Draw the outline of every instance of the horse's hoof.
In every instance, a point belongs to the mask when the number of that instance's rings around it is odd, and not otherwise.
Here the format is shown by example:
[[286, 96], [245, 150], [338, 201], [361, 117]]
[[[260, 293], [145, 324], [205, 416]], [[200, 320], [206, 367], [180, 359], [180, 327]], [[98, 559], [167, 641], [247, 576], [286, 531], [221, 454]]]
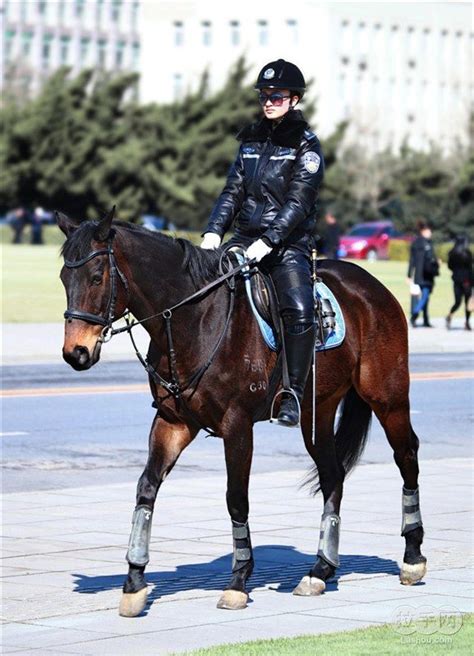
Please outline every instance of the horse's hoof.
[[427, 564], [426, 560], [422, 561], [422, 562], [414, 564], [410, 564], [403, 562], [400, 572], [400, 582], [404, 585], [412, 585], [416, 583], [422, 579], [425, 575], [427, 570]]
[[301, 580], [297, 587], [293, 591], [293, 595], [300, 596], [316, 596], [321, 594], [325, 591], [326, 586], [324, 581], [316, 577], [310, 577], [309, 575], [305, 575]]
[[125, 617], [136, 617], [142, 612], [146, 605], [147, 599], [147, 588], [145, 587], [134, 593], [123, 593], [119, 607], [119, 615]]
[[248, 593], [235, 590], [226, 590], [222, 595], [219, 600], [217, 604], [217, 608], [222, 609], [234, 610], [238, 610], [243, 609], [247, 607]]

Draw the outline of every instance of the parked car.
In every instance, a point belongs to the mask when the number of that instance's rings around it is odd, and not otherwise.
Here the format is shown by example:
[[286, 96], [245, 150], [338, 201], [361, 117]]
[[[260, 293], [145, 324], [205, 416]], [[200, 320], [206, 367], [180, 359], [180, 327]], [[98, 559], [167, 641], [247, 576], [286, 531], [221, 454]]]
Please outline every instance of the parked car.
[[373, 261], [380, 259], [388, 259], [388, 250], [390, 239], [402, 239], [406, 241], [412, 241], [411, 237], [398, 231], [394, 227], [393, 222], [389, 221], [376, 221], [356, 224], [347, 234], [341, 237], [339, 251], [338, 250], [339, 257], [344, 257], [358, 259], [365, 259]]
[[141, 220], [140, 221], [141, 225], [151, 231], [170, 230], [175, 230], [176, 226], [164, 216], [159, 216], [150, 214], [146, 214], [141, 216]]

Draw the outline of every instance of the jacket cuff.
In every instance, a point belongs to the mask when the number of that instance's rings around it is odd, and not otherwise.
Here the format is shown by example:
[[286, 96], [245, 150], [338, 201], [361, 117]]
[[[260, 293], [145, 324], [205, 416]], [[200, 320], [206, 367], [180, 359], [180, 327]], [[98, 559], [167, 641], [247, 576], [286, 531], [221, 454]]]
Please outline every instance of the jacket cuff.
[[260, 237], [268, 246], [275, 247], [279, 246], [282, 240], [279, 234], [273, 229], [269, 229]]

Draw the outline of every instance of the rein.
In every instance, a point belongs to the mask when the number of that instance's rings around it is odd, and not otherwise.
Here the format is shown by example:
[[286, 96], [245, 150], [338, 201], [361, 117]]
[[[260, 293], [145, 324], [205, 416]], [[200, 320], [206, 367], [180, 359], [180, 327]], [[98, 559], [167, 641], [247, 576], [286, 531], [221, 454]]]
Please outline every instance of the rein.
[[[108, 255], [109, 260], [111, 285], [107, 313], [107, 318], [80, 310], [72, 309], [67, 309], [64, 314], [65, 319], [77, 319], [90, 323], [104, 326], [98, 341], [103, 343], [111, 340], [113, 336], [124, 332], [128, 332], [136, 355], [139, 361], [153, 380], [167, 390], [168, 394], [174, 397], [178, 411], [182, 407], [192, 421], [211, 436], [218, 436], [215, 432], [203, 425], [182, 399], [182, 393], [194, 386], [193, 395], [201, 378], [210, 366], [226, 334], [232, 314], [235, 302], [235, 275], [248, 268], [251, 262], [247, 261], [229, 269], [215, 280], [172, 306], [140, 320], [130, 320], [130, 311], [126, 310], [119, 318], [114, 316], [117, 297], [117, 276], [129, 293], [128, 281], [118, 266], [112, 246], [113, 235], [109, 238], [107, 249], [100, 249], [92, 252], [80, 260], [72, 262], [65, 260], [65, 267], [70, 268], [79, 268], [97, 256]], [[176, 353], [173, 342], [171, 322], [173, 311], [194, 300], [202, 297], [211, 290], [216, 288], [227, 281], [230, 291], [230, 297], [228, 310], [223, 329], [207, 360], [197, 371], [193, 373], [185, 384], [181, 385], [178, 378], [177, 369]], [[162, 317], [164, 321], [168, 347], [168, 360], [171, 377], [170, 382], [163, 378], [141, 353], [138, 348], [132, 333], [133, 328], [158, 317]], [[116, 329], [112, 327], [114, 322], [121, 318], [125, 318], [126, 326]], [[222, 259], [224, 255], [229, 259], [227, 254], [223, 252], [218, 268], [223, 272]], [[159, 400], [164, 401], [167, 396]]]

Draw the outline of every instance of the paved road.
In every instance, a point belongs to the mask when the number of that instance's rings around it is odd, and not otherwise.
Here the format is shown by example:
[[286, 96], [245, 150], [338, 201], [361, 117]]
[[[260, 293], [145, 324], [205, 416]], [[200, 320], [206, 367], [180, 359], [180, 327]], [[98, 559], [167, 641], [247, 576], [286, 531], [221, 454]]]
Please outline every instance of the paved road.
[[[4, 399], [2, 437], [4, 469], [3, 488], [5, 492], [60, 488], [87, 485], [136, 481], [146, 460], [148, 430], [154, 415], [142, 368], [135, 362], [109, 362], [99, 364], [87, 372], [75, 373], [64, 364], [4, 366], [3, 371], [3, 390], [16, 390], [15, 395]], [[413, 378], [411, 395], [413, 423], [422, 443], [420, 456], [424, 459], [472, 456], [472, 420], [473, 392], [472, 379], [467, 377], [474, 369], [473, 354], [443, 354], [413, 354], [410, 363]], [[276, 427], [267, 423], [259, 423], [255, 432], [254, 473], [304, 468], [310, 464], [298, 432]], [[200, 435], [181, 457], [172, 476], [205, 475], [223, 471], [224, 466], [221, 440]], [[362, 462], [369, 463], [391, 462], [392, 454], [378, 422], [374, 420], [370, 440]], [[112, 391], [111, 386], [124, 385], [133, 391]], [[456, 372], [456, 378], [441, 378], [448, 372]], [[424, 376], [424, 372], [435, 372], [436, 377]], [[64, 395], [64, 387], [70, 391]]]

